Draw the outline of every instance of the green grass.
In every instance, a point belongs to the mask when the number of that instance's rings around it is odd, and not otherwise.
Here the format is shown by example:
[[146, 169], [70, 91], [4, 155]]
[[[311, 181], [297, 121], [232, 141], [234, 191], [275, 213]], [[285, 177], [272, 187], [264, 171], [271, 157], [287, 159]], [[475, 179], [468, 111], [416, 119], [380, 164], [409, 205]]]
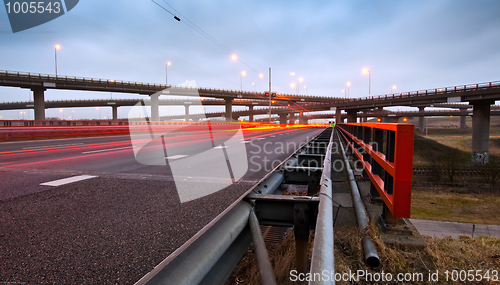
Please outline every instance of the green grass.
[[413, 190], [412, 195], [412, 204], [411, 217], [417, 219], [435, 220], [455, 222], [461, 222], [483, 224], [491, 224], [500, 225], [500, 197], [494, 194], [468, 193], [459, 193], [443, 190]]

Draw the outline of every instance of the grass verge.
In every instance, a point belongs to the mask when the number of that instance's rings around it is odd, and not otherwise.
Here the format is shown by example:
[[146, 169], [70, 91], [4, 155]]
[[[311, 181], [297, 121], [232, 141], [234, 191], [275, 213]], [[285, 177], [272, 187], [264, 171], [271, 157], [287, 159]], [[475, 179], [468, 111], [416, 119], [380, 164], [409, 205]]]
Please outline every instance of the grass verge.
[[444, 190], [419, 190], [412, 190], [412, 205], [411, 216], [416, 219], [437, 220], [444, 221], [500, 225], [500, 196], [490, 193], [460, 193]]

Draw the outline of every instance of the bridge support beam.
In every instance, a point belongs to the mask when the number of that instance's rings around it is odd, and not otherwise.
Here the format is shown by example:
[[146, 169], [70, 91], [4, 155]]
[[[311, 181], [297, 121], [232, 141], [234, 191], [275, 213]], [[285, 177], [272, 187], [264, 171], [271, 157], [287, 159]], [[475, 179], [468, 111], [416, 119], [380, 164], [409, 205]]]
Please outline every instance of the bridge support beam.
[[307, 120], [304, 115], [302, 111], [300, 114], [299, 112], [299, 124], [307, 124]]
[[357, 110], [347, 110], [347, 122], [350, 123], [356, 123], [357, 121]]
[[155, 94], [150, 95], [151, 105], [151, 120], [154, 121], [159, 121], [159, 103], [158, 101], [159, 95], [155, 93]]
[[114, 120], [118, 120], [118, 106], [114, 105], [113, 107], [112, 105], [112, 119]]
[[190, 119], [189, 108], [190, 105], [189, 104], [186, 104], [184, 105], [185, 109], [185, 122], [189, 122]]
[[[460, 117], [460, 127], [461, 129], [465, 129], [466, 127], [466, 120], [467, 116], [463, 115], [461, 116]], [[465, 112], [468, 110], [466, 109], [460, 109], [460, 111]]]
[[226, 98], [225, 101], [225, 113], [226, 120], [230, 120], [232, 117], [232, 105], [233, 99], [231, 98]]
[[252, 122], [254, 121], [254, 114], [252, 113], [253, 109], [254, 106], [252, 105], [247, 106], [249, 107], [249, 112], [250, 110], [249, 115], [249, 121]]
[[472, 162], [485, 163], [489, 163], [489, 140], [490, 118], [490, 105], [495, 103], [490, 101], [481, 101], [477, 102], [471, 102], [473, 106], [472, 129]]
[[287, 118], [288, 114], [284, 113], [283, 114], [279, 114], [279, 123], [282, 124], [287, 124]]
[[30, 89], [33, 91], [34, 103], [34, 108], [35, 120], [45, 120], [45, 108], [44, 93], [46, 89], [45, 88], [41, 88], [39, 89]]
[[[418, 130], [423, 133], [425, 131], [424, 129], [425, 127], [424, 122], [425, 118], [424, 116], [420, 116], [419, 119]], [[418, 107], [420, 113], [426, 112], [425, 111], [425, 107]]]
[[341, 117], [341, 108], [340, 110], [337, 106], [335, 114], [335, 122], [336, 124], [340, 123], [344, 123], [340, 120], [342, 120]]

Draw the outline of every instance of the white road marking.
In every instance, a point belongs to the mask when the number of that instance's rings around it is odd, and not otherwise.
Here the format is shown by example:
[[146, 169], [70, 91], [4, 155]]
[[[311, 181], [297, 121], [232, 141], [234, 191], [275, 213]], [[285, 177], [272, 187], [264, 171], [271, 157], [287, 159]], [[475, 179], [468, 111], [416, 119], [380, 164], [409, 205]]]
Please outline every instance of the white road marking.
[[245, 141], [242, 141], [240, 142], [246, 144], [252, 142], [249, 140]]
[[57, 145], [43, 146], [29, 147], [21, 148], [25, 150], [30, 149], [34, 149], [49, 148], [53, 147], [68, 146], [81, 145], [84, 143], [77, 143], [73, 144], [67, 144]]
[[183, 158], [189, 156], [187, 155], [176, 155], [172, 156], [167, 156], [166, 158], [170, 160], [173, 160]]
[[227, 148], [227, 146], [223, 145], [225, 146], [222, 145], [218, 145], [220, 146], [213, 147], [218, 149]]
[[127, 149], [133, 148], [130, 145], [129, 147], [125, 147], [109, 149], [98, 150], [92, 151], [82, 152], [82, 154], [98, 153], [101, 152], [113, 151]]
[[272, 138], [276, 137], [276, 135], [271, 135], [273, 136], [269, 136]]
[[44, 183], [39, 184], [41, 185], [46, 186], [58, 186], [75, 182], [97, 177], [99, 176], [85, 175], [79, 175], [81, 176], [77, 176], [61, 179]]

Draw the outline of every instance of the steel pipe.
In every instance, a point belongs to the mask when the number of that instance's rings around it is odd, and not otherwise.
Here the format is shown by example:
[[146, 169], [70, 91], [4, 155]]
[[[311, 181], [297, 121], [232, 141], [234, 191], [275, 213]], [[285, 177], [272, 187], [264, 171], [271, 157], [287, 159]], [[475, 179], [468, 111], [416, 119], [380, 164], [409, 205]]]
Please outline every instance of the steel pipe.
[[[334, 243], [333, 220], [333, 212], [331, 174], [331, 155], [333, 131], [330, 136], [330, 141], [327, 148], [323, 168], [320, 185], [320, 202], [318, 208], [318, 214], [316, 224], [314, 242], [311, 263], [311, 268], [310, 272], [312, 276], [319, 274], [321, 275], [325, 270], [329, 273], [334, 273], [335, 269], [334, 264]], [[335, 280], [325, 280], [313, 278], [314, 279], [308, 283], [310, 284], [335, 284]]]
[[261, 281], [263, 285], [277, 285], [276, 280], [266, 247], [264, 239], [263, 239], [259, 222], [253, 210], [249, 213], [249, 223], [251, 230], [253, 243], [254, 245], [256, 256]]
[[376, 268], [380, 266], [380, 261], [379, 257], [377, 253], [376, 246], [368, 235], [369, 229], [369, 222], [360, 194], [358, 187], [348, 160], [342, 143], [340, 137], [337, 132], [337, 136], [339, 140], [342, 153], [350, 185], [351, 190], [351, 194], [356, 215], [358, 226], [360, 232], [363, 237], [362, 243], [364, 252], [365, 263], [372, 268]]

